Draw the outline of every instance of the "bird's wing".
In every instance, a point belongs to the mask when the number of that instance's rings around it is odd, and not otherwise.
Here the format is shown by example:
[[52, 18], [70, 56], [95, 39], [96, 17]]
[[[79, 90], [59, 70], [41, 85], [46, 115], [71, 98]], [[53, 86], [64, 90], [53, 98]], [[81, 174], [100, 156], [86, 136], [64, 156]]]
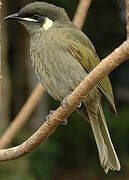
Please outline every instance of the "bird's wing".
[[[98, 57], [95, 52], [95, 51], [92, 50], [92, 48], [87, 47], [79, 42], [80, 41], [68, 41], [68, 47], [70, 52], [74, 57], [75, 59], [79, 61], [79, 62], [84, 68], [87, 72], [88, 73], [89, 73], [98, 65], [100, 61]], [[117, 112], [115, 107], [113, 94], [112, 89], [112, 87], [109, 79], [108, 76], [105, 76], [97, 85], [98, 87], [106, 97], [108, 101], [112, 111], [114, 115], [117, 115]]]

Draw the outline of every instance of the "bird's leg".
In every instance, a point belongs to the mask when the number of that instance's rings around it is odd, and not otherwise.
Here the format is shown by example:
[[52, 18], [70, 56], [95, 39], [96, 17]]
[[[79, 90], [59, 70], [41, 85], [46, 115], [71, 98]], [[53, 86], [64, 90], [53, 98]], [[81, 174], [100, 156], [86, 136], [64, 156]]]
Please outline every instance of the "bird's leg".
[[[50, 116], [54, 114], [53, 113], [56, 111], [54, 110], [50, 110], [50, 112], [46, 117], [46, 123], [49, 125]], [[61, 124], [63, 125], [67, 125], [67, 117]]]
[[[62, 108], [65, 108], [67, 104], [67, 100], [68, 96], [72, 93], [69, 94], [65, 97], [61, 103]], [[67, 119], [65, 119], [62, 124], [63, 125], [67, 125]], [[79, 108], [81, 107], [81, 101], [80, 104], [76, 107]]]

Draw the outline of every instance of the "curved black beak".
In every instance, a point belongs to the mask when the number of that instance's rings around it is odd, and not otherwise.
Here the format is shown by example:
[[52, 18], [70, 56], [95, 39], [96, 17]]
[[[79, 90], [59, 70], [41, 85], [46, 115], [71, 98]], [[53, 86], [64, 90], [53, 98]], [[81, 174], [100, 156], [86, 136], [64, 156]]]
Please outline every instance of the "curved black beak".
[[19, 18], [18, 13], [14, 13], [16, 14], [12, 14], [4, 18], [3, 20], [20, 20], [20, 16]]
[[16, 14], [12, 14], [4, 18], [3, 20], [16, 20], [23, 21], [34, 22], [38, 22], [40, 21], [32, 18], [26, 17], [20, 17], [18, 13], [14, 13]]

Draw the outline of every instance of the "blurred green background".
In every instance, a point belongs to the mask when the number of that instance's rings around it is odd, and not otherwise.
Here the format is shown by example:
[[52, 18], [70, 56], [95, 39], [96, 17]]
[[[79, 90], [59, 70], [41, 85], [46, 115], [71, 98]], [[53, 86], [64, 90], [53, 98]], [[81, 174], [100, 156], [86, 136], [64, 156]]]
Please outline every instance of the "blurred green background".
[[[12, 161], [0, 163], [0, 180], [72, 180], [111, 180], [113, 179], [122, 180], [120, 179], [129, 180], [129, 62], [128, 60], [116, 69], [109, 75], [113, 86], [116, 105], [118, 112], [118, 116], [116, 117], [112, 116], [105, 101], [103, 104], [107, 121], [112, 139], [114, 145], [120, 160], [122, 168], [120, 172], [109, 172], [108, 175], [105, 175], [100, 165], [97, 149], [91, 129], [90, 125], [75, 112], [69, 117], [68, 125], [64, 126], [60, 125], [52, 135], [42, 144], [28, 155]], [[2, 62], [3, 84], [2, 99], [2, 107], [0, 125], [0, 136], [4, 132], [21, 108], [37, 83], [38, 81], [35, 76], [29, 59], [28, 46], [29, 39], [27, 34], [23, 27], [18, 23], [14, 22], [2, 23], [2, 40], [3, 46], [2, 51], [3, 55]], [[126, 31], [125, 8], [124, 0], [92, 0], [92, 2], [83, 30], [86, 33], [93, 43], [101, 59], [108, 55], [110, 53], [126, 39]], [[33, 134], [38, 127], [43, 123], [50, 109], [56, 109], [60, 104], [52, 99], [45, 93], [37, 107], [29, 120], [14, 139], [10, 146], [14, 146], [21, 143]], [[19, 1], [15, 0], [10, 1], [5, 0], [3, 3], [3, 17], [9, 14], [17, 12], [21, 7], [33, 1], [28, 0], [24, 1], [24, 0]], [[65, 8], [71, 19], [72, 19], [76, 10], [79, 0], [48, 0], [48, 2]]]

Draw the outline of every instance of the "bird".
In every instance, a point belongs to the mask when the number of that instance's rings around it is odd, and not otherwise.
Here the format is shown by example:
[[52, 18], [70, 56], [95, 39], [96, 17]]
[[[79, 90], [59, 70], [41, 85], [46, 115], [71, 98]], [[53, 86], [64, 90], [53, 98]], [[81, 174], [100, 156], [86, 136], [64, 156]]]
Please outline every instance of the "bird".
[[[35, 1], [35, 2], [28, 4], [23, 7], [16, 13], [10, 15], [4, 18], [4, 20], [15, 20], [19, 22], [24, 26], [28, 33], [30, 38], [30, 58], [34, 67], [37, 76], [39, 80], [45, 88], [49, 95], [58, 101], [62, 102], [68, 95], [74, 91], [74, 90], [89, 73], [99, 64], [100, 60], [93, 45], [89, 39], [81, 30], [81, 29], [73, 24], [67, 14], [64, 8], [60, 7], [44, 2]], [[98, 150], [100, 162], [102, 167], [106, 174], [109, 170], [118, 171], [121, 169], [120, 163], [112, 143], [109, 133], [101, 103], [102, 95], [106, 97], [108, 103], [111, 111], [115, 116], [117, 113], [115, 106], [113, 93], [111, 84], [108, 76], [105, 76], [89, 93], [84, 99], [81, 103], [76, 109], [90, 124], [93, 131]]]

